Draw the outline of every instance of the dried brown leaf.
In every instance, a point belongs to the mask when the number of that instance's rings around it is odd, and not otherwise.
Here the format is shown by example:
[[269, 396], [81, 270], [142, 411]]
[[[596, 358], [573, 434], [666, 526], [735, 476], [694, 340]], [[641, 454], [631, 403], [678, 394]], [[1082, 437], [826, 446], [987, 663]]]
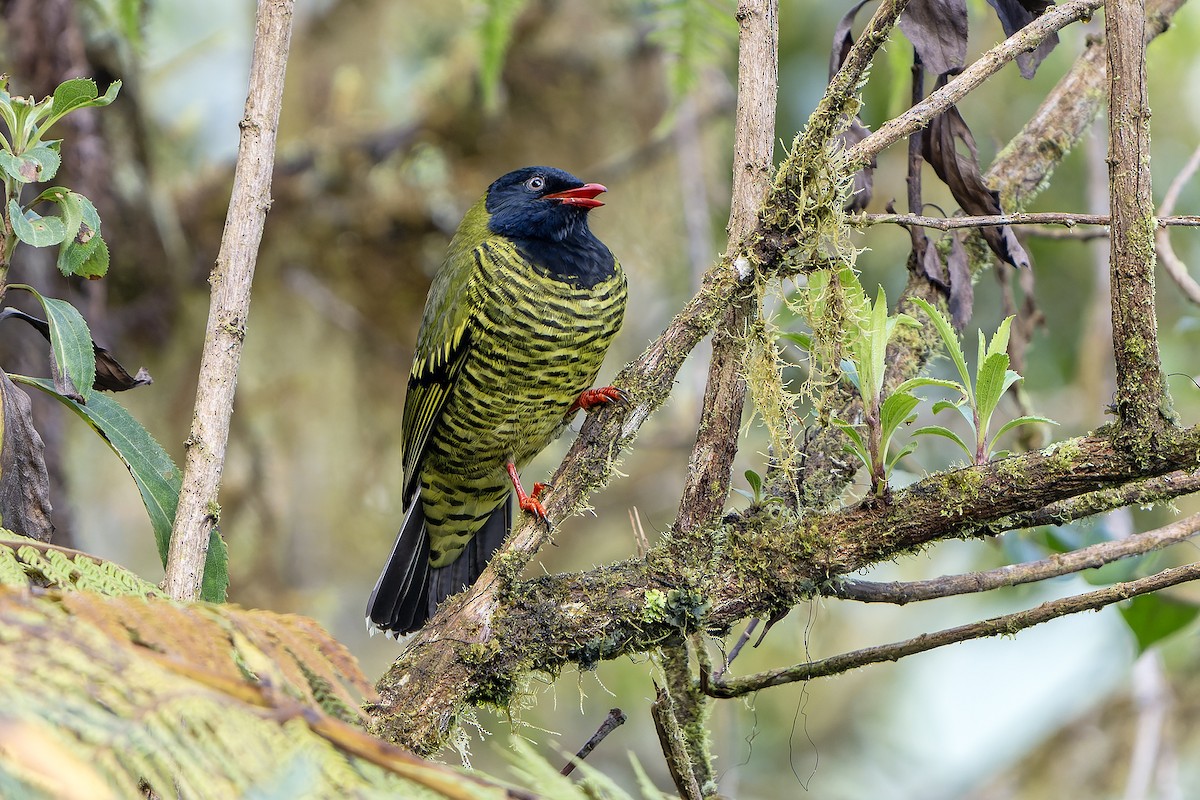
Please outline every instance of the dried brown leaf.
[[44, 443], [33, 425], [30, 400], [26, 394], [15, 386], [4, 372], [0, 370], [0, 413], [4, 414], [0, 424], [3, 440], [0, 450], [0, 521], [9, 529], [44, 542], [50, 541], [54, 528], [51, 519], [51, 504], [49, 498], [49, 480], [44, 458]]
[[924, 66], [934, 74], [955, 73], [962, 70], [965, 65], [968, 37], [968, 18], [965, 0], [911, 0], [899, 18], [897, 25], [913, 45]]
[[[940, 179], [947, 185], [955, 199], [966, 213], [972, 215], [998, 215], [1003, 213], [999, 200], [999, 193], [986, 186], [979, 166], [975, 141], [969, 127], [955, 105], [950, 105], [947, 110], [933, 119], [921, 139], [923, 156], [930, 164]], [[1028, 255], [1009, 226], [982, 227], [981, 232], [990, 247], [1001, 259], [1014, 266], [1028, 268], [1030, 264]], [[967, 153], [961, 153], [957, 145], [961, 142], [966, 147]], [[938, 82], [939, 87], [945, 84], [946, 79], [943, 75]]]
[[[988, 0], [1000, 20], [1006, 36], [1010, 37], [1030, 23], [1055, 4], [1052, 0]], [[1020, 54], [1016, 59], [1021, 75], [1030, 80], [1035, 74], [1038, 66], [1053, 50], [1060, 41], [1056, 33], [1048, 37], [1033, 51]]]
[[[140, 368], [136, 374], [132, 376], [126, 370], [115, 358], [108, 349], [93, 342], [96, 371], [93, 385], [93, 389], [109, 391], [123, 391], [153, 383], [153, 379], [144, 367]], [[49, 326], [47, 322], [39, 318], [10, 307], [0, 312], [0, 320], [7, 318], [15, 318], [24, 321], [36, 330], [49, 341], [50, 337]]]

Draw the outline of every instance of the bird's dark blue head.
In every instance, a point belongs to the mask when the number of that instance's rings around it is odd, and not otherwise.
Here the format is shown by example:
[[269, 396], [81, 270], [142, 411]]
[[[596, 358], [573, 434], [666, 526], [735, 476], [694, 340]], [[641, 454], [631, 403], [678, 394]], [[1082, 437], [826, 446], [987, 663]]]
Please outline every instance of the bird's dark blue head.
[[582, 235], [591, 238], [587, 223], [587, 211], [604, 204], [595, 197], [607, 190], [601, 184], [587, 184], [567, 172], [552, 167], [527, 167], [506, 174], [492, 183], [487, 192], [485, 205], [489, 215], [488, 227], [494, 233], [518, 240], [535, 239], [553, 242], [562, 242]]

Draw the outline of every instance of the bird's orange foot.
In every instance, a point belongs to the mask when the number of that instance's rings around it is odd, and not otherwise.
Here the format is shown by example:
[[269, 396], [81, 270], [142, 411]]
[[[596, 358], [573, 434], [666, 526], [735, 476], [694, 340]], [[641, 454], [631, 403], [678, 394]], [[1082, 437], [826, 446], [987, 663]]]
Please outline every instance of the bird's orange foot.
[[543, 483], [534, 483], [532, 494], [526, 494], [521, 485], [515, 466], [512, 462], [508, 462], [505, 466], [514, 487], [517, 497], [517, 503], [521, 510], [532, 513], [549, 528], [549, 522], [547, 513], [539, 498], [548, 486]]
[[585, 389], [566, 412], [568, 416], [579, 410], [589, 411], [595, 408], [618, 402], [629, 403], [629, 396], [624, 390], [611, 386], [596, 388]]

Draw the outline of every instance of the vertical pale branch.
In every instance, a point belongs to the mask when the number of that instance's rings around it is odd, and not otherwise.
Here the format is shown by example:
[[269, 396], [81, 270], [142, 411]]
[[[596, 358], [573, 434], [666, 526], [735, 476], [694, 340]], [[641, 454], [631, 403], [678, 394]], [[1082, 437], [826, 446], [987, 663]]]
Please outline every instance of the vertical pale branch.
[[1108, 155], [1111, 217], [1110, 263], [1113, 336], [1117, 377], [1116, 409], [1120, 422], [1140, 434], [1160, 428], [1172, 414], [1161, 369], [1156, 327], [1154, 271], [1155, 259], [1153, 205], [1151, 193], [1149, 112], [1145, 68], [1145, 16], [1142, 2], [1135, 0], [1107, 0], [1105, 22], [1108, 50], [1109, 110], [1109, 144]]
[[[726, 258], [740, 269], [752, 268], [743, 254], [746, 237], [756, 228], [757, 216], [773, 180], [778, 73], [778, 0], [740, 0], [736, 15], [739, 26], [738, 77], [732, 186]], [[758, 314], [759, 298], [755, 282], [747, 283], [714, 330], [712, 353], [698, 431], [674, 528], [684, 533], [711, 522], [723, 509], [728, 492], [747, 389], [745, 369], [750, 341], [747, 330]], [[705, 724], [711, 706], [692, 680], [687, 647], [683, 644], [662, 648], [662, 662], [667, 684], [658, 703], [656, 720], [668, 762], [672, 763], [671, 739], [664, 737], [664, 730], [681, 731], [686, 759], [672, 774], [682, 796], [710, 796], [717, 789]], [[671, 725], [664, 729], [660, 717], [671, 716]]]
[[[727, 259], [734, 262], [742, 252], [745, 236], [754, 229], [758, 212], [772, 182], [777, 81], [778, 21], [776, 0], [744, 0], [738, 6], [739, 38], [738, 81], [731, 205], [728, 227]], [[711, 520], [722, 509], [728, 490], [746, 391], [743, 369], [748, 342], [746, 335], [749, 322], [757, 313], [757, 298], [752, 285], [745, 287], [745, 294], [730, 307], [714, 334], [712, 357], [698, 432], [675, 526], [685, 532]]]
[[224, 463], [237, 376], [246, 328], [254, 268], [268, 208], [276, 138], [292, 24], [293, 0], [259, 0], [248, 92], [230, 203], [218, 257], [210, 277], [211, 298], [192, 426], [188, 437], [181, 495], [171, 539], [165, 586], [172, 598], [190, 600], [199, 595], [210, 532], [217, 518], [217, 492]]

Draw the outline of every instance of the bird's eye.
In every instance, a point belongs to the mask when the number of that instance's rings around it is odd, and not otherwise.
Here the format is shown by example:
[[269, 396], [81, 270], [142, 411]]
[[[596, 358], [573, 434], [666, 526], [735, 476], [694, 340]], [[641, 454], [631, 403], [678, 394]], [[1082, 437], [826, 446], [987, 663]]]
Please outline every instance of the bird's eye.
[[535, 175], [527, 180], [525, 183], [525, 187], [529, 190], [534, 192], [541, 191], [545, 185], [545, 180], [543, 176], [539, 175]]

